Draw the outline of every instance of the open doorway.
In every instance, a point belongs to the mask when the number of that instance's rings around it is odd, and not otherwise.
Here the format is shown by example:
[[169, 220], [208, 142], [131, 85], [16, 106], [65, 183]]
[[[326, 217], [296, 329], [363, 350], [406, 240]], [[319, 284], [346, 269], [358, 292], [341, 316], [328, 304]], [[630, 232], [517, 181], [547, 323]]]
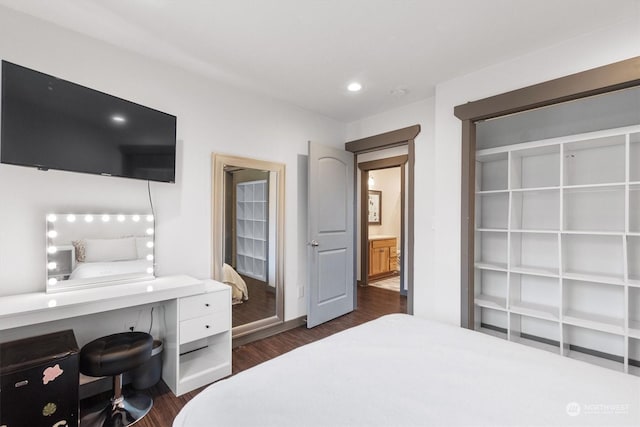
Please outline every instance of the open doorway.
[[407, 178], [406, 167], [409, 155], [403, 154], [366, 161], [367, 156], [358, 156], [357, 162], [360, 173], [359, 198], [361, 202], [359, 215], [360, 233], [358, 248], [360, 264], [359, 284], [361, 290], [365, 287], [375, 287], [385, 289], [396, 294], [388, 297], [404, 299], [407, 294], [406, 267], [405, 258], [407, 242], [406, 229], [406, 182]]
[[404, 202], [402, 181], [403, 175], [402, 167], [398, 166], [389, 168], [369, 170], [367, 182], [368, 192], [366, 217], [368, 233], [367, 240], [362, 242], [360, 247], [368, 249], [368, 254], [363, 252], [363, 256], [368, 259], [368, 267], [366, 273], [368, 285], [406, 294], [406, 289], [401, 286], [402, 258], [403, 200]]
[[359, 307], [362, 303], [359, 290], [378, 289], [368, 285], [369, 254], [368, 203], [368, 185], [369, 171], [397, 167], [401, 168], [401, 182], [402, 188], [401, 195], [402, 217], [399, 258], [400, 278], [400, 288], [405, 295], [396, 294], [398, 298], [402, 298], [403, 311], [413, 315], [413, 305], [414, 289], [413, 278], [414, 258], [413, 254], [414, 244], [414, 231], [415, 139], [420, 132], [420, 125], [413, 125], [408, 127], [351, 141], [345, 144], [345, 149], [355, 154], [356, 175], [357, 223], [357, 232], [354, 241], [356, 243], [357, 279], [354, 296], [354, 305]]

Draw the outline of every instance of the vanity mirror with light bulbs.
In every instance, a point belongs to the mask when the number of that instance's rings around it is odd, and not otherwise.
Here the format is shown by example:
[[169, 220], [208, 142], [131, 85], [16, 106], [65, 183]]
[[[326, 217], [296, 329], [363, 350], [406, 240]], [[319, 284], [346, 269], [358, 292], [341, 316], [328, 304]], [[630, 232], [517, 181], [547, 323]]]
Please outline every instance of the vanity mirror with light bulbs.
[[91, 287], [125, 283], [132, 281], [154, 279], [154, 238], [155, 224], [153, 214], [135, 214], [131, 215], [117, 214], [81, 214], [71, 213], [63, 214], [51, 213], [46, 216], [46, 293], [81, 289]]
[[233, 299], [232, 314], [233, 337], [237, 338], [284, 322], [283, 288], [284, 260], [284, 194], [285, 164], [247, 158], [214, 154], [212, 159], [213, 173], [212, 195], [213, 207], [213, 275], [215, 279], [231, 286]]

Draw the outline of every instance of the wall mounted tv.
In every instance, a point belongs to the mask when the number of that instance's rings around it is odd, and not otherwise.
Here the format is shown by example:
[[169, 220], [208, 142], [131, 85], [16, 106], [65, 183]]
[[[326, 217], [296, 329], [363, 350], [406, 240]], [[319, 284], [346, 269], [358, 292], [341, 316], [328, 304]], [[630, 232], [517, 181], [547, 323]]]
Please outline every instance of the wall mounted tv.
[[52, 169], [175, 183], [176, 118], [177, 117], [2, 60], [2, 83], [0, 149], [0, 162], [8, 164], [36, 167], [43, 170]]

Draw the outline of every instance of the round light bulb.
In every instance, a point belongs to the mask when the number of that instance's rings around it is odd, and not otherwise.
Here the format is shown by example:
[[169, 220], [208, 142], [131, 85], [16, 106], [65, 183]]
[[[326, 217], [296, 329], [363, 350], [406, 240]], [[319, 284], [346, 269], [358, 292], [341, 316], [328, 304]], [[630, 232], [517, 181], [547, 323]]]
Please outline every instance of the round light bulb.
[[57, 263], [55, 262], [49, 262], [47, 265], [48, 269], [51, 270], [55, 270], [57, 267]]
[[147, 248], [152, 248], [154, 247], [154, 243], [150, 241], [151, 242], [147, 242], [146, 245]]
[[50, 254], [55, 254], [57, 251], [57, 247], [55, 246], [50, 246], [47, 248], [47, 252]]
[[55, 278], [52, 278], [48, 279], [48, 284], [51, 285], [56, 285], [57, 283], [57, 279]]
[[356, 82], [351, 82], [347, 87], [348, 91], [353, 92], [357, 92], [361, 90], [362, 89], [362, 85], [360, 83]]
[[146, 269], [146, 272], [149, 274], [153, 274], [154, 270], [152, 267], [150, 267]]
[[152, 222], [154, 220], [154, 216], [152, 215], [147, 215], [146, 217], [146, 221], [148, 222]]
[[103, 222], [109, 222], [110, 220], [110, 216], [106, 214], [103, 214], [101, 218]]
[[154, 234], [154, 230], [152, 228], [148, 228], [146, 231], [147, 236], [148, 235], [152, 235]]
[[52, 239], [58, 236], [58, 234], [56, 230], [50, 230], [47, 232], [47, 236]]
[[[56, 307], [57, 305], [57, 301], [54, 299], [48, 301], [48, 307], [51, 308]], [[53, 280], [55, 280], [54, 278]]]
[[93, 222], [94, 219], [92, 215], [87, 215], [84, 217], [85, 221], [85, 222], [89, 223]]
[[123, 215], [118, 215], [117, 217], [117, 221], [120, 222], [124, 222], [125, 220], [125, 216]]
[[134, 222], [139, 222], [140, 220], [140, 216], [138, 215], [134, 215], [132, 218]]
[[54, 214], [49, 214], [47, 217], [47, 221], [52, 223], [56, 221], [57, 220], [57, 216]]
[[146, 259], [149, 261], [153, 261], [154, 257], [152, 254], [150, 254], [146, 256]]
[[68, 214], [66, 218], [68, 222], [72, 223], [75, 222], [76, 218], [75, 215], [71, 214]]

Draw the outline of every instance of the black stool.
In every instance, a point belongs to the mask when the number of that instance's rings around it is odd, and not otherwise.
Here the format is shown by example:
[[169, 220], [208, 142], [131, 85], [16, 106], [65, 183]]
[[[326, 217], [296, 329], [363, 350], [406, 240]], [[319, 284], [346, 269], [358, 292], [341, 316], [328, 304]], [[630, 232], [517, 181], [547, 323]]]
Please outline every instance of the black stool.
[[122, 374], [139, 366], [151, 358], [153, 340], [150, 334], [142, 332], [125, 332], [102, 337], [91, 342], [82, 347], [80, 354], [80, 370], [83, 374], [96, 377], [113, 376], [113, 391], [114, 395], [108, 404], [101, 404], [81, 415], [81, 427], [101, 426], [118, 427], [129, 426], [146, 415], [152, 407], [153, 402], [151, 398], [145, 394], [131, 393], [124, 396], [122, 392]]

